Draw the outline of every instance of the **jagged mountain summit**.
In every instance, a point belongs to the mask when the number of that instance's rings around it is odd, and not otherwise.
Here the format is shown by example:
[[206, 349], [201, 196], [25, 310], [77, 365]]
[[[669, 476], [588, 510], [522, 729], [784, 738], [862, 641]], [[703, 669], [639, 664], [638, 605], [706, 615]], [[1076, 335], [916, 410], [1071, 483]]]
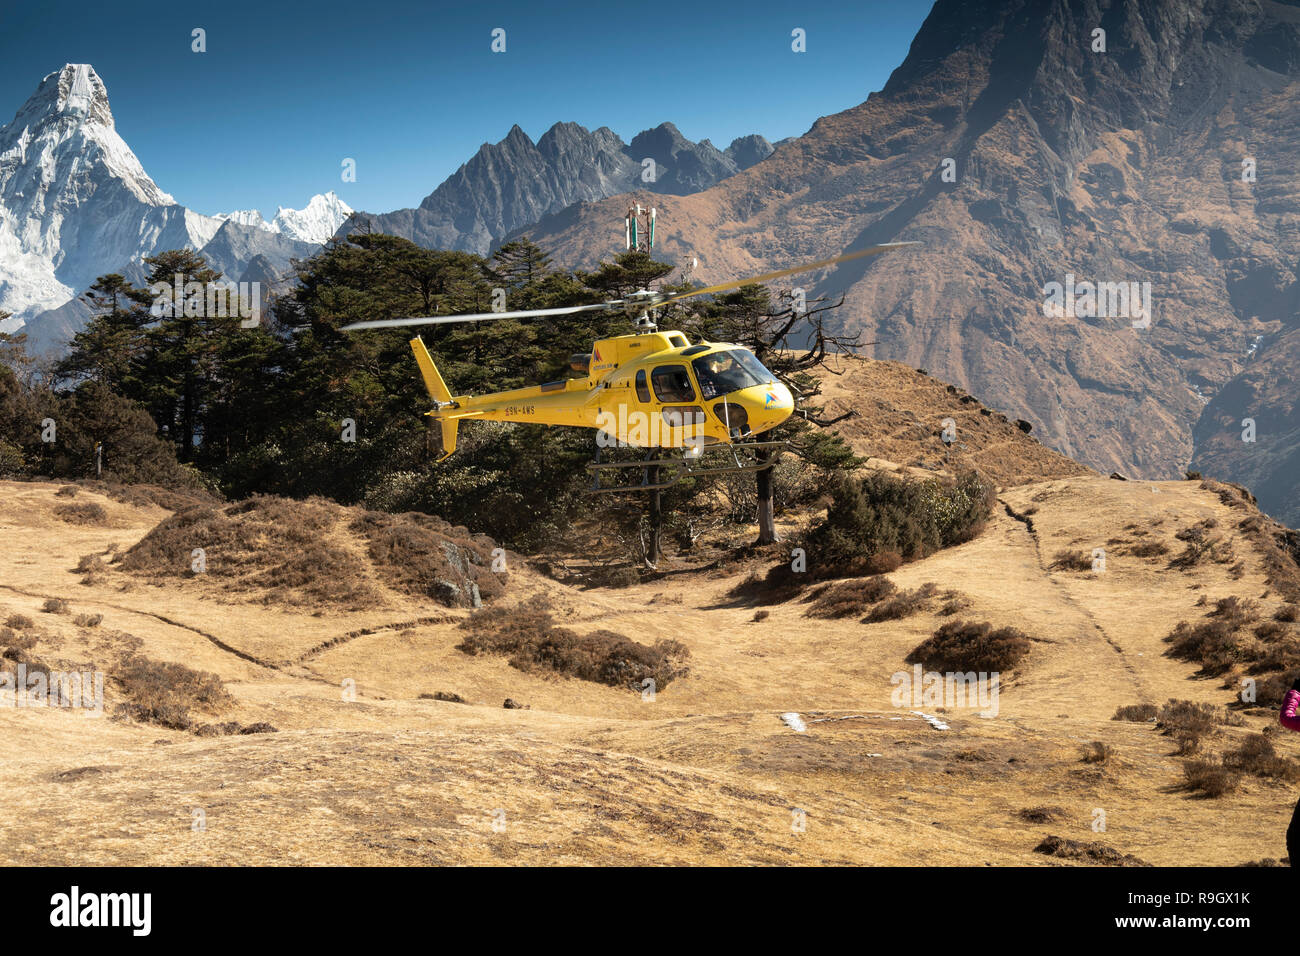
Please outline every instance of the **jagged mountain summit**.
[[245, 210], [214, 216], [221, 221], [233, 221], [238, 224], [262, 229], [298, 241], [322, 244], [330, 239], [353, 211], [333, 190], [321, 195], [313, 196], [305, 208], [298, 210], [280, 206], [274, 218], [268, 223], [258, 210]]
[[212, 238], [221, 223], [180, 206], [149, 177], [133, 152], [116, 132], [105, 86], [90, 65], [70, 63], [46, 77], [9, 124], [0, 129], [0, 308], [15, 314], [6, 324], [11, 328], [43, 310], [61, 305], [87, 287], [110, 264], [119, 265], [162, 247], [181, 246], [200, 247]]
[[[920, 239], [923, 249], [843, 265], [805, 285], [809, 293], [847, 294], [840, 321], [876, 344], [874, 354], [926, 369], [1028, 420], [1045, 443], [1102, 471], [1151, 478], [1179, 477], [1194, 455], [1260, 485], [1264, 508], [1300, 523], [1300, 474], [1294, 468], [1295, 360], [1300, 310], [1300, 6], [1269, 1], [1247, 5], [1221, 0], [1029, 0], [938, 0], [886, 87], [859, 106], [828, 117], [748, 170], [690, 196], [657, 197], [663, 259], [699, 258], [698, 279], [713, 282], [821, 258], [877, 242]], [[621, 220], [629, 195], [565, 209], [529, 230], [534, 239], [567, 266], [588, 266], [621, 244]], [[1227, 387], [1252, 366], [1270, 369], [1283, 380]], [[1051, 307], [1053, 284], [1080, 292], [1068, 310]], [[1254, 410], [1259, 440], [1242, 441], [1243, 421]], [[1138, 314], [1149, 294], [1153, 315]]]
[[302, 211], [281, 207], [271, 224], [255, 212], [209, 217], [185, 208], [155, 183], [116, 129], [104, 82], [89, 64], [68, 64], [43, 79], [35, 92], [0, 131], [0, 308], [14, 315], [0, 324], [0, 331], [25, 330], [33, 351], [59, 348], [83, 325], [90, 312], [78, 296], [101, 275], [116, 271], [140, 279], [142, 258], [164, 249], [187, 248], [199, 250], [230, 279], [239, 280], [255, 258], [260, 273], [285, 274], [292, 258], [311, 255], [352, 210], [333, 193], [314, 197]]
[[765, 159], [773, 151], [770, 143], [758, 134], [738, 138], [725, 150], [718, 150], [708, 139], [693, 144], [670, 122], [638, 134], [628, 145], [607, 126], [591, 131], [574, 122], [560, 122], [550, 128], [535, 142], [516, 124], [499, 143], [483, 145], [475, 155], [424, 199], [419, 207], [380, 214], [357, 212], [344, 223], [339, 233], [365, 228], [401, 236], [429, 248], [458, 249], [486, 255], [509, 233], [580, 201], [594, 201], [638, 187], [657, 194], [685, 195], [713, 185]]

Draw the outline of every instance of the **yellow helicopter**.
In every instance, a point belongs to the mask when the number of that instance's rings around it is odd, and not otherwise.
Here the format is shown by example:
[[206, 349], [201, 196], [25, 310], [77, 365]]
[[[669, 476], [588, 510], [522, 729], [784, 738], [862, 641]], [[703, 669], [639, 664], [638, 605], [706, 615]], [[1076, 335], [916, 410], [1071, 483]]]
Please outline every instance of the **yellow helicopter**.
[[[777, 427], [795, 411], [792, 392], [746, 348], [730, 343], [690, 342], [681, 331], [658, 331], [653, 315], [660, 306], [701, 295], [712, 294], [921, 243], [897, 242], [874, 246], [829, 259], [673, 295], [642, 289], [622, 299], [581, 306], [443, 316], [360, 321], [342, 327], [343, 331], [556, 316], [622, 309], [639, 311], [635, 333], [596, 341], [591, 353], [571, 356], [570, 368], [584, 376], [480, 396], [452, 394], [419, 336], [409, 342], [434, 407], [426, 414], [441, 425], [441, 462], [456, 451], [458, 425], [466, 419], [591, 428], [598, 430], [596, 460], [588, 467], [596, 476], [592, 492], [658, 490], [689, 476], [771, 468], [770, 454], [787, 446], [784, 442], [759, 441], [754, 437]], [[643, 468], [640, 485], [600, 487], [599, 475], [604, 470]], [[628, 447], [647, 450], [646, 460], [635, 462], [601, 462], [601, 448]], [[724, 449], [730, 458], [721, 466], [705, 466], [700, 459], [711, 449]], [[662, 449], [683, 449], [682, 457], [651, 458]], [[673, 477], [659, 481], [659, 466], [677, 466]]]

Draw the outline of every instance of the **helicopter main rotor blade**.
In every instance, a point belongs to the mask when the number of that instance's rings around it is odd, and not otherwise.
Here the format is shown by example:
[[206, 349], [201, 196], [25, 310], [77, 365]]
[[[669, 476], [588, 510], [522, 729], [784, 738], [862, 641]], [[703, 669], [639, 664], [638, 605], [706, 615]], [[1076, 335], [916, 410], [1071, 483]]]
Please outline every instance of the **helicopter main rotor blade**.
[[659, 301], [657, 305], [665, 304], [696, 296], [732, 290], [743, 286], [767, 281], [801, 272], [810, 271], [848, 261], [900, 248], [923, 245], [918, 241], [907, 241], [881, 244], [833, 258], [805, 264], [791, 268], [707, 287], [668, 297]]
[[587, 311], [598, 311], [618, 308], [625, 304], [622, 300], [603, 303], [557, 308], [442, 316], [359, 321], [340, 327], [340, 331], [350, 331], [364, 329], [386, 328], [482, 321], [517, 318], [528, 318], [546, 316], [569, 315]]

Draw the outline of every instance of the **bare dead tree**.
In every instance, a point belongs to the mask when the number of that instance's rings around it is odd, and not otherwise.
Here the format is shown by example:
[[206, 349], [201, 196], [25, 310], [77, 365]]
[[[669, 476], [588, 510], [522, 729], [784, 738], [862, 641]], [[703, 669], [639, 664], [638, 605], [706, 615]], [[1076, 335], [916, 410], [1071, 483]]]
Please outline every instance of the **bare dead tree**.
[[[843, 374], [829, 364], [836, 355], [852, 354], [871, 342], [863, 342], [860, 335], [831, 331], [829, 318], [844, 302], [843, 295], [833, 301], [825, 296], [809, 301], [789, 288], [772, 296], [760, 286], [747, 286], [713, 303], [702, 323], [718, 329], [728, 340], [746, 346], [791, 391], [801, 418], [813, 425], [824, 428], [856, 415], [852, 408], [834, 417], [823, 416], [813, 402], [821, 391], [821, 383], [810, 374], [815, 368], [830, 374]], [[756, 470], [758, 543], [765, 544], [780, 540], [775, 527], [774, 489], [772, 467]], [[774, 455], [766, 450], [757, 453], [760, 462], [774, 461]]]

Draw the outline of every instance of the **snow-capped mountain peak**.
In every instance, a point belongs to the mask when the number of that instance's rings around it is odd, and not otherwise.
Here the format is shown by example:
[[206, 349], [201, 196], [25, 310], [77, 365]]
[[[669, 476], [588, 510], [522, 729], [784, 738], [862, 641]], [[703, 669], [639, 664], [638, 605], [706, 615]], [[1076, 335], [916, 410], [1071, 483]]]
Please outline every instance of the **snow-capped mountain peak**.
[[329, 190], [326, 194], [313, 196], [304, 209], [297, 210], [282, 206], [278, 207], [275, 217], [268, 223], [258, 209], [242, 210], [211, 217], [221, 221], [228, 220], [280, 234], [290, 239], [321, 244], [329, 240], [342, 223], [352, 214], [353, 210], [333, 192]]
[[[180, 205], [151, 179], [131, 149], [117, 133], [105, 83], [89, 64], [67, 64], [44, 78], [8, 124], [0, 128], [0, 310], [14, 314], [0, 323], [0, 331], [12, 331], [37, 318], [31, 330], [38, 340], [44, 314], [85, 307], [77, 297], [104, 273], [140, 271], [143, 258], [163, 249], [198, 249], [229, 278], [238, 279], [252, 258], [260, 255], [278, 269], [310, 248], [305, 243], [324, 243], [352, 211], [332, 193], [314, 197], [304, 210], [281, 209], [271, 224], [253, 210], [218, 217], [204, 216]], [[46, 341], [64, 340], [84, 315], [70, 313], [55, 320], [62, 331], [45, 335]]]

